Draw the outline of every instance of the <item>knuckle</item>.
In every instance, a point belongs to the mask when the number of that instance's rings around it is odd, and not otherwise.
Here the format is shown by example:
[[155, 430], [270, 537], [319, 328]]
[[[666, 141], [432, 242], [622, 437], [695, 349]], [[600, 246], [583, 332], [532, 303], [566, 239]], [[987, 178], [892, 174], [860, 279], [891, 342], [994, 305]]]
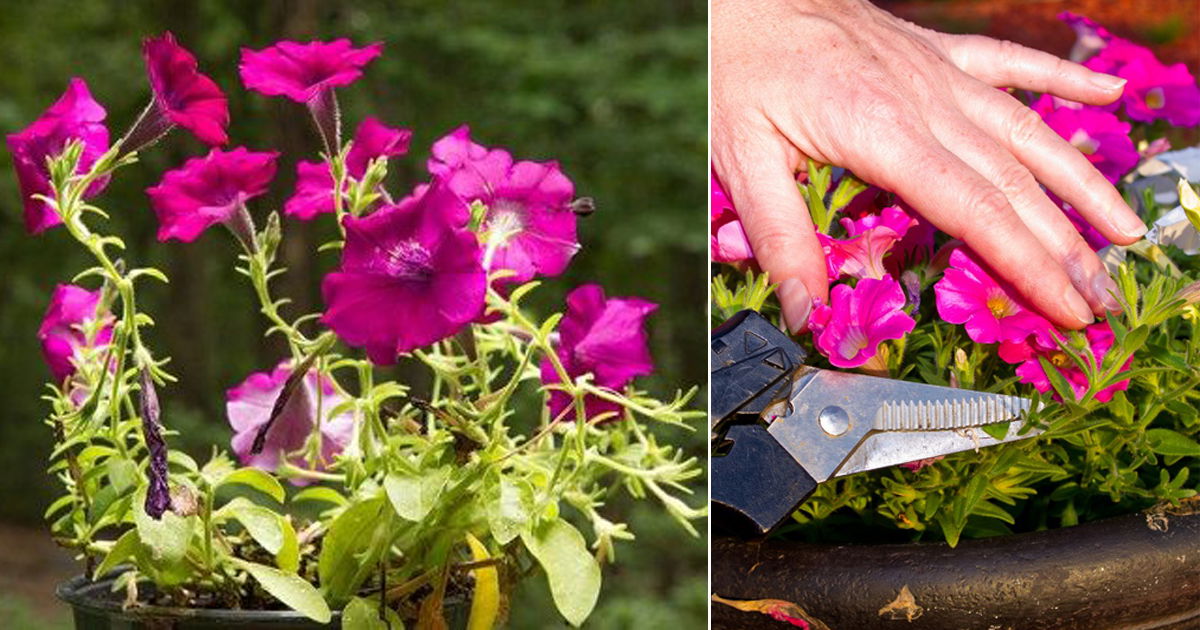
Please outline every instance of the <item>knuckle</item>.
[[1028, 170], [1018, 162], [1012, 160], [1001, 166], [996, 175], [996, 185], [1002, 191], [1007, 191], [1015, 193], [1027, 193], [1032, 189], [1036, 189], [1036, 181]]
[[977, 237], [985, 235], [1003, 234], [1011, 228], [1016, 218], [1008, 202], [1007, 198], [999, 189], [989, 185], [980, 185], [967, 194], [966, 199], [969, 219], [963, 222], [961, 237], [969, 242]]
[[1008, 131], [1011, 143], [1016, 147], [1021, 148], [1028, 147], [1041, 135], [1044, 123], [1040, 115], [1033, 110], [1022, 105], [1016, 105], [1012, 110], [1008, 123]]
[[756, 257], [771, 265], [773, 261], [785, 261], [795, 256], [797, 247], [795, 235], [797, 227], [778, 222], [770, 222], [765, 225], [757, 226], [756, 233], [752, 239], [752, 246]]

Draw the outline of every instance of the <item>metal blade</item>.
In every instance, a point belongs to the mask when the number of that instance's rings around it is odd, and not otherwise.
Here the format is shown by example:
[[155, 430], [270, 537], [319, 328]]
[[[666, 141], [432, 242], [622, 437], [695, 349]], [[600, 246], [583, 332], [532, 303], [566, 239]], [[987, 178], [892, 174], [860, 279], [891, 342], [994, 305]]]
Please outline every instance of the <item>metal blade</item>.
[[840, 476], [912, 462], [936, 456], [982, 448], [1032, 437], [1040, 434], [1043, 430], [1033, 427], [1021, 435], [1025, 423], [1021, 419], [1010, 422], [1006, 436], [998, 440], [977, 427], [968, 427], [952, 430], [930, 431], [878, 432], [869, 434], [832, 476]]
[[1011, 420], [1028, 411], [1030, 400], [1019, 397], [961, 390], [951, 390], [958, 399], [928, 400], [890, 400], [883, 403], [875, 420], [874, 429], [881, 431], [923, 431], [952, 429], [977, 426]]
[[908, 458], [894, 463], [918, 460], [974, 447], [974, 439], [966, 447], [956, 442], [947, 448], [929, 438], [933, 433], [1019, 419], [1029, 409], [1029, 401], [1015, 397], [807, 367], [795, 371], [790, 396], [772, 409], [779, 417], [772, 421], [768, 431], [819, 483], [842, 471], [845, 460], [858, 450], [870, 433], [909, 435]]

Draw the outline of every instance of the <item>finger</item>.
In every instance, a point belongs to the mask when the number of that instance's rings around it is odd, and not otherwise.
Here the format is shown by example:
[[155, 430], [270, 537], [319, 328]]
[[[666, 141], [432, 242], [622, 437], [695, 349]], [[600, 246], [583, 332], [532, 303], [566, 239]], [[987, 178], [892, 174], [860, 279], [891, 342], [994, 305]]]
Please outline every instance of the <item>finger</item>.
[[1046, 125], [1038, 114], [1009, 95], [983, 86], [962, 88], [958, 99], [959, 105], [968, 118], [996, 140], [1030, 170], [1036, 178], [1062, 199], [1077, 209], [1084, 218], [1110, 240], [1121, 245], [1130, 245], [1146, 233], [1147, 227], [1108, 181], [1079, 150]]
[[714, 152], [714, 165], [737, 210], [757, 262], [769, 275], [771, 283], [779, 283], [778, 295], [782, 305], [785, 322], [793, 333], [798, 332], [806, 325], [815, 299], [827, 301], [828, 281], [824, 253], [817, 239], [808, 211], [796, 185], [791, 165], [795, 163], [794, 157], [790, 159], [782, 140], [771, 139], [764, 142], [765, 147], [739, 146], [731, 157], [725, 159], [718, 153]]
[[875, 145], [884, 153], [867, 160], [867, 164], [851, 169], [865, 179], [901, 196], [939, 229], [964, 241], [1041, 313], [1060, 326], [1078, 329], [1093, 321], [1091, 308], [1063, 270], [1013, 209], [1002, 192], [926, 132], [914, 132], [895, 127], [889, 142]]
[[1058, 206], [1047, 197], [1031, 173], [1007, 151], [960, 114], [950, 113], [941, 116], [932, 131], [945, 147], [955, 154], [1002, 192], [1015, 212], [1061, 269], [1065, 271], [1075, 288], [1088, 302], [1094, 313], [1102, 315], [1106, 310], [1119, 311], [1120, 307], [1114, 296], [1116, 285], [1102, 263]]
[[1120, 97], [1126, 81], [1118, 77], [1093, 71], [1081, 65], [1039, 50], [1031, 49], [1009, 41], [998, 40], [978, 35], [943, 35], [942, 41], [951, 59], [961, 70], [994, 87], [1010, 87], [1052, 94], [1067, 99], [1093, 105], [1106, 105]]

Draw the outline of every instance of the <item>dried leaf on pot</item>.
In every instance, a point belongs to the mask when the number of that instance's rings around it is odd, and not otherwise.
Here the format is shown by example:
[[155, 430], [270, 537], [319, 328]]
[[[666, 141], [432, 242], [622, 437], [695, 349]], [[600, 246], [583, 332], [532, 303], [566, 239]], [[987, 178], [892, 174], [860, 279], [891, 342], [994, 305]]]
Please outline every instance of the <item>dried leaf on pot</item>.
[[744, 612], [757, 612], [806, 630], [830, 630], [828, 626], [808, 613], [801, 607], [791, 602], [775, 599], [745, 600], [729, 600], [714, 594], [710, 597], [714, 602], [723, 604]]
[[908, 586], [904, 585], [895, 599], [878, 611], [879, 616], [884, 616], [891, 620], [905, 620], [911, 622], [923, 615], [924, 609], [916, 603], [915, 599]]

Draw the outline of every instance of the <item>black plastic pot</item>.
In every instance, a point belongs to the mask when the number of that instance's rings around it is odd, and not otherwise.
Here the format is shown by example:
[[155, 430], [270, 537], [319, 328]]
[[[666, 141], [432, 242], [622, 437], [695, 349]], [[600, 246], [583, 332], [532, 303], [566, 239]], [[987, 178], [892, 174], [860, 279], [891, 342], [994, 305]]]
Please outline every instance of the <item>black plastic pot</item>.
[[[1136, 514], [1063, 529], [961, 542], [956, 549], [944, 544], [818, 545], [775, 540], [757, 541], [718, 538], [714, 540], [712, 591], [723, 598], [738, 600], [779, 599], [796, 603], [832, 630], [891, 628], [950, 630], [1183, 629], [1200, 628], [1200, 514], [1158, 517]], [[713, 603], [713, 629], [782, 629], [789, 625], [758, 613], [749, 613]], [[895, 600], [906, 585], [920, 611], [912, 607], [913, 618], [883, 610]]]
[[[330, 624], [319, 624], [293, 611], [197, 609], [151, 606], [141, 606], [123, 611], [120, 602], [110, 591], [117, 572], [95, 581], [79, 576], [61, 584], [56, 591], [57, 597], [72, 606], [75, 630], [305, 630], [316, 629], [327, 630], [341, 628], [340, 612], [335, 612]], [[465, 627], [469, 606], [464, 601], [448, 602], [447, 619], [451, 628]]]

